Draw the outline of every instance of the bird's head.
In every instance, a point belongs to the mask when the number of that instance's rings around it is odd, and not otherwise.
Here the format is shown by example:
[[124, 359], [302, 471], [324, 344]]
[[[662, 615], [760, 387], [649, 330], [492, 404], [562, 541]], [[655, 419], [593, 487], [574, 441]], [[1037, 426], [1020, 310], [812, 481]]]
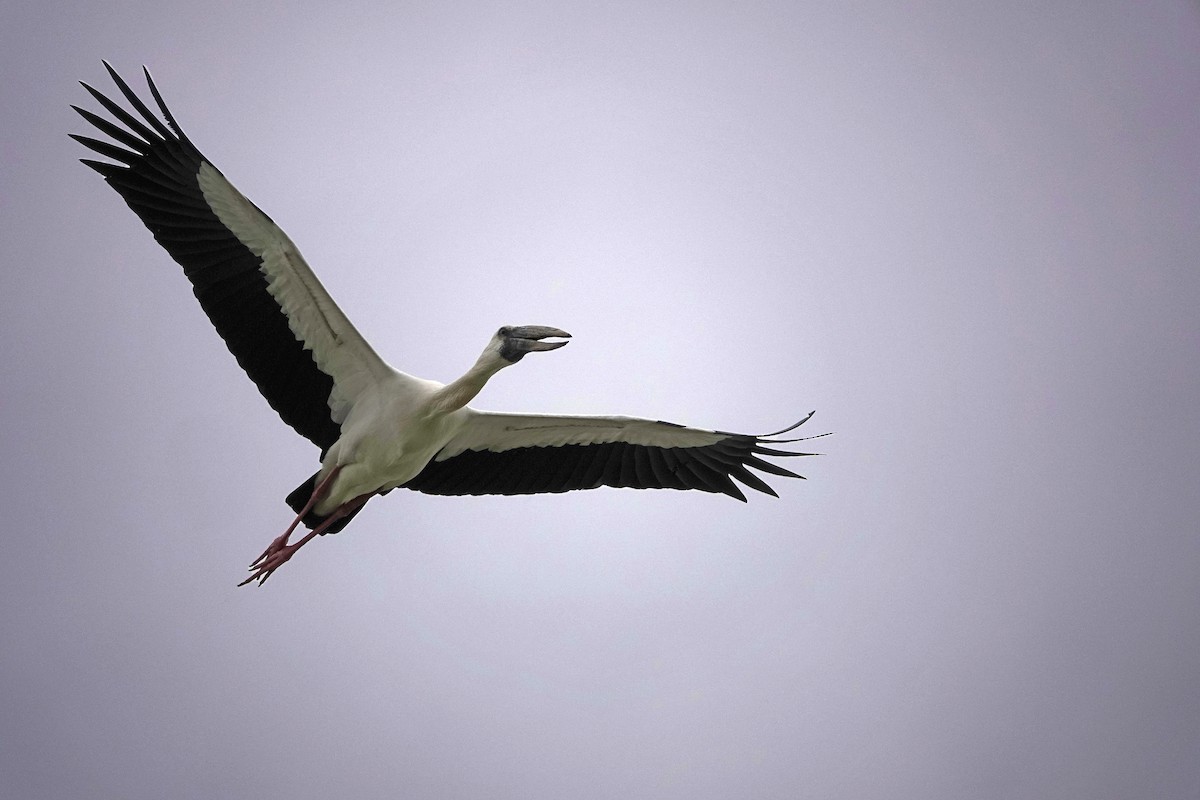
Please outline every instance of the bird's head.
[[542, 326], [504, 326], [497, 331], [489, 348], [494, 350], [502, 358], [510, 364], [518, 362], [524, 355], [530, 352], [554, 350], [566, 345], [567, 341], [541, 341], [547, 338], [570, 338], [570, 334], [557, 328]]

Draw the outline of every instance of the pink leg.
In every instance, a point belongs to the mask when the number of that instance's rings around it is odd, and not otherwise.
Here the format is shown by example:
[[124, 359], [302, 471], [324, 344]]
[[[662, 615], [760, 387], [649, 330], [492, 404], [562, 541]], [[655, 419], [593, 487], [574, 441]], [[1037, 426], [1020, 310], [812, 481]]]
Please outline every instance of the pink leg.
[[283, 534], [276, 538], [260, 556], [250, 563], [251, 570], [272, 555], [283, 549], [288, 543], [290, 536], [303, 519], [327, 492], [330, 485], [342, 468], [340, 465], [334, 467], [330, 474], [317, 485], [306, 504]]
[[256, 567], [252, 565], [253, 574], [238, 585], [243, 586], [257, 579], [260, 587], [272, 573], [286, 562], [304, 545], [316, 536], [322, 534], [335, 522], [356, 510], [366, 503], [374, 495], [371, 493], [358, 496], [340, 506], [317, 527], [311, 531], [295, 544], [282, 546], [272, 553]]

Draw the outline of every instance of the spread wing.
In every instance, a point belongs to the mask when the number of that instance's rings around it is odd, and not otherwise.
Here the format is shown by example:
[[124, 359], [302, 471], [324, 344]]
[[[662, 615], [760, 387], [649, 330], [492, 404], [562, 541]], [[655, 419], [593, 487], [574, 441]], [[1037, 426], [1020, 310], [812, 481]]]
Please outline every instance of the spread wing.
[[604, 486], [646, 488], [692, 489], [723, 493], [743, 501], [747, 499], [734, 480], [763, 493], [776, 494], [752, 469], [778, 476], [796, 478], [803, 477], [763, 458], [810, 456], [765, 446], [803, 440], [773, 438], [805, 423], [812, 414], [787, 429], [762, 436], [704, 430], [648, 419], [614, 416], [563, 416], [491, 413], [467, 409], [470, 416], [456, 435], [405, 488], [431, 494], [456, 495], [555, 493]]
[[144, 74], [162, 120], [150, 110], [108, 63], [104, 65], [136, 116], [88, 84], [83, 85], [116, 122], [75, 106], [75, 110], [109, 140], [72, 135], [75, 140], [115, 163], [81, 159], [104, 177], [148, 227], [156, 239], [183, 268], [198, 300], [234, 357], [285, 422], [325, 451], [340, 435], [340, 426], [355, 401], [369, 385], [396, 374], [371, 348], [329, 296], [288, 236], [263, 212], [237, 190], [188, 139], [168, 109], [147, 70]]

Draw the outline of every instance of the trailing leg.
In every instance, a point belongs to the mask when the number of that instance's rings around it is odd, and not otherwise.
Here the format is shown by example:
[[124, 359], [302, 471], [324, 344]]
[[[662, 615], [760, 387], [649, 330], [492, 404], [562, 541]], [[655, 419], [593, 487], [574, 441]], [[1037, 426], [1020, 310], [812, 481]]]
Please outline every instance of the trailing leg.
[[254, 568], [270, 556], [278, 552], [288, 545], [289, 538], [304, 518], [327, 493], [330, 485], [341, 469], [340, 465], [334, 467], [326, 478], [316, 485], [309, 499], [283, 534], [276, 538], [258, 558], [251, 562], [250, 569]]
[[243, 586], [257, 579], [260, 587], [272, 573], [290, 559], [299, 549], [316, 536], [324, 533], [337, 521], [358, 511], [374, 494], [370, 493], [356, 497], [340, 506], [319, 525], [294, 544], [281, 546], [274, 551], [257, 560], [250, 568], [254, 573], [238, 585]]

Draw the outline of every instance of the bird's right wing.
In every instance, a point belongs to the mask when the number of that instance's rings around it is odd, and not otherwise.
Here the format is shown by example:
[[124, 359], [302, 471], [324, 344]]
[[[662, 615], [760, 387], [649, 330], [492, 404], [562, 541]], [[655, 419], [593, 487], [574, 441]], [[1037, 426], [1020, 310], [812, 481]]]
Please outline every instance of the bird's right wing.
[[146, 225], [157, 240], [184, 269], [199, 302], [236, 359], [285, 422], [326, 451], [340, 436], [340, 427], [354, 402], [368, 387], [397, 373], [382, 361], [335, 304], [286, 234], [226, 179], [187, 138], [164, 103], [147, 70], [145, 76], [166, 125], [138, 97], [108, 63], [104, 63], [115, 83], [141, 120], [87, 84], [83, 86], [120, 124], [75, 106], [76, 110], [112, 142], [72, 134], [74, 139], [116, 163], [82, 160], [102, 175]]
[[782, 477], [803, 477], [762, 458], [807, 456], [814, 454], [784, 451], [764, 446], [802, 440], [770, 438], [787, 432], [806, 422], [812, 414], [787, 429], [762, 436], [712, 431], [635, 417], [571, 416], [491, 413], [467, 409], [468, 417], [458, 432], [405, 488], [431, 494], [456, 495], [555, 493], [601, 486], [684, 489], [723, 493], [740, 500], [747, 499], [733, 479], [766, 494], [776, 493], [748, 467]]

